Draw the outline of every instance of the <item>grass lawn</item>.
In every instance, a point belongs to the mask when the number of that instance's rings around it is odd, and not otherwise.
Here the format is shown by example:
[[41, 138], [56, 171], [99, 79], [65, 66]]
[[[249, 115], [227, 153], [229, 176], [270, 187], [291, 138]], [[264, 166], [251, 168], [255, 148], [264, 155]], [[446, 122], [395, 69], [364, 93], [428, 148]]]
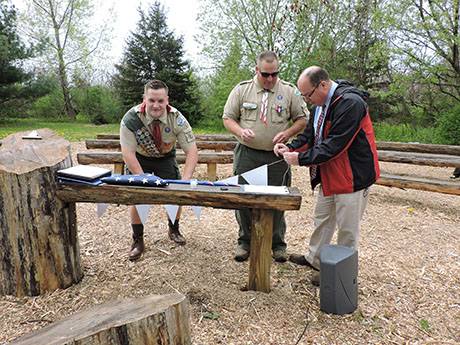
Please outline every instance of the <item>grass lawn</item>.
[[[0, 119], [0, 139], [2, 139], [10, 134], [22, 131], [26, 131], [43, 128], [49, 128], [70, 141], [79, 141], [87, 139], [95, 138], [97, 134], [115, 134], [119, 132], [119, 124], [96, 125], [81, 121], [52, 121], [45, 119]], [[208, 128], [194, 128], [194, 132], [197, 134], [202, 133], [217, 133], [216, 129], [207, 127]]]

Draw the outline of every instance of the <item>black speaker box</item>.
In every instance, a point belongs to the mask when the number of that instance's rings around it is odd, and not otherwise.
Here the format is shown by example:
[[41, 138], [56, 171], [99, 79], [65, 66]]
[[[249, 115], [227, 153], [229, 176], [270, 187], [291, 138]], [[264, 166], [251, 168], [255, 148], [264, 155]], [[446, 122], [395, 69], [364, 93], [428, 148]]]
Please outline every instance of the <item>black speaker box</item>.
[[358, 286], [357, 282], [358, 266], [358, 252], [352, 248], [336, 245], [326, 245], [321, 249], [320, 256], [320, 309], [325, 312], [340, 315], [350, 313], [357, 309], [358, 299]]

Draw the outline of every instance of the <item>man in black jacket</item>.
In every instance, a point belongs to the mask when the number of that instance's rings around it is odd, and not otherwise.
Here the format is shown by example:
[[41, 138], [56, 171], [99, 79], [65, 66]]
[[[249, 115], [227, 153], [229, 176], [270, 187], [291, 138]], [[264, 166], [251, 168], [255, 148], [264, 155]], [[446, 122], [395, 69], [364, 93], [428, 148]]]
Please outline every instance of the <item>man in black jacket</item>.
[[[347, 81], [330, 81], [327, 71], [317, 66], [312, 66], [303, 71], [298, 80], [297, 85], [305, 100], [315, 106], [312, 111], [312, 116], [306, 129], [291, 143], [287, 145], [280, 143], [275, 145], [274, 150], [275, 154], [282, 155], [288, 164], [295, 165], [310, 166], [311, 189], [320, 184], [318, 197], [314, 213], [314, 231], [311, 237], [308, 255], [292, 254], [289, 259], [296, 264], [308, 266], [319, 271], [319, 254], [323, 245], [330, 243], [337, 225], [338, 229], [338, 244], [353, 248], [358, 246], [360, 220], [368, 201], [368, 188], [379, 178], [379, 168], [374, 133], [366, 102], [367, 94], [357, 89]], [[312, 284], [319, 285], [319, 273], [312, 276]]]

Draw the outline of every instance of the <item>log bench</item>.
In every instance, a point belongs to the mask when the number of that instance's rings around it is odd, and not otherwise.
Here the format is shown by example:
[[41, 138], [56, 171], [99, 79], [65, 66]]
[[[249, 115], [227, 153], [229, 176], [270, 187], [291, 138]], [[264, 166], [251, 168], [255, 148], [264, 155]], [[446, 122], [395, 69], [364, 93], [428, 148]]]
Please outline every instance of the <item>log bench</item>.
[[164, 187], [141, 187], [110, 185], [104, 184], [99, 186], [59, 184], [56, 178], [56, 171], [71, 166], [70, 144], [47, 129], [39, 129], [40, 140], [25, 140], [21, 138], [27, 132], [17, 133], [6, 138], [0, 150], [0, 226], [0, 295], [32, 296], [67, 287], [79, 282], [83, 275], [81, 268], [76, 213], [76, 202], [123, 204], [127, 205], [146, 204], [164, 204], [202, 206], [229, 209], [249, 208], [252, 213], [252, 227], [249, 268], [248, 289], [266, 292], [270, 292], [271, 243], [274, 210], [300, 210], [302, 196], [296, 187], [288, 188], [285, 194], [274, 193], [264, 186], [257, 191], [247, 191], [241, 186], [220, 187], [216, 186], [197, 186], [174, 184]]
[[[85, 152], [77, 153], [77, 160], [79, 164], [113, 164], [115, 173], [123, 174], [124, 168], [124, 163], [121, 152], [113, 151], [107, 152]], [[207, 164], [207, 178], [211, 181], [215, 181], [217, 177], [217, 164], [233, 164], [233, 152], [199, 152], [198, 157], [198, 164]], [[185, 153], [181, 151], [177, 151], [176, 155], [176, 159], [179, 165], [185, 163]]]
[[189, 306], [185, 296], [181, 294], [170, 294], [168, 295], [155, 295], [134, 299], [120, 300], [97, 305], [87, 310], [76, 313], [39, 330], [26, 335], [15, 340], [9, 345], [102, 345], [151, 344], [191, 345]]

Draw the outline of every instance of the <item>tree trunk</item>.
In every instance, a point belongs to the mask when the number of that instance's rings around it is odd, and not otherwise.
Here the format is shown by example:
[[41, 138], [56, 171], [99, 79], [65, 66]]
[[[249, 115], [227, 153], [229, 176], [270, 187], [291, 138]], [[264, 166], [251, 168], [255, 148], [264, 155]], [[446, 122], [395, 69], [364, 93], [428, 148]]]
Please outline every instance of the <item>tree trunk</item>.
[[0, 150], [0, 295], [9, 294], [20, 296], [27, 295], [31, 296], [61, 288], [65, 288], [81, 280], [82, 276], [80, 265], [79, 246], [77, 231], [75, 203], [64, 203], [56, 197], [57, 184], [55, 180], [56, 171], [71, 166], [70, 149], [69, 142], [57, 136], [50, 129], [37, 130], [42, 140], [23, 139], [24, 132], [11, 135], [4, 140]]
[[138, 344], [191, 345], [188, 303], [184, 296], [180, 294], [171, 294], [163, 296], [150, 296], [138, 299], [118, 301], [96, 306], [89, 310], [78, 313], [19, 339], [9, 345], [115, 345]]

